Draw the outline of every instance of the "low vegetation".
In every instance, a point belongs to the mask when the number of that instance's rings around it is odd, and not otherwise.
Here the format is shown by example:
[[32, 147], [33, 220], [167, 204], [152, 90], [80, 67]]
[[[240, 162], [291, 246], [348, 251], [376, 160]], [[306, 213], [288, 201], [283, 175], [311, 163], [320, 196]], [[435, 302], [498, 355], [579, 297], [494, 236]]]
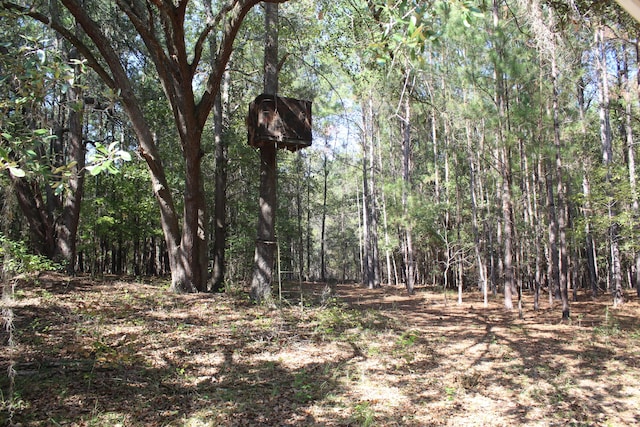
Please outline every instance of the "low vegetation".
[[16, 284], [14, 300], [3, 304], [13, 311], [13, 347], [1, 353], [2, 373], [11, 365], [16, 373], [12, 388], [7, 375], [1, 377], [0, 423], [24, 426], [281, 426], [570, 425], [631, 425], [639, 423], [640, 343], [639, 301], [634, 297], [619, 309], [611, 309], [608, 295], [595, 302], [583, 294], [572, 305], [572, 321], [558, 323], [558, 306], [533, 312], [531, 300], [525, 298], [524, 320], [502, 308], [502, 300], [491, 301], [486, 309], [479, 294], [466, 292], [462, 306], [445, 302], [441, 289], [420, 288], [414, 297], [393, 286], [371, 291], [352, 284], [337, 285], [335, 298], [322, 299], [323, 285], [305, 283], [301, 299], [299, 284], [286, 287], [277, 308], [254, 306], [241, 290], [219, 294], [176, 295], [167, 292], [168, 282], [79, 278], [48, 274]]

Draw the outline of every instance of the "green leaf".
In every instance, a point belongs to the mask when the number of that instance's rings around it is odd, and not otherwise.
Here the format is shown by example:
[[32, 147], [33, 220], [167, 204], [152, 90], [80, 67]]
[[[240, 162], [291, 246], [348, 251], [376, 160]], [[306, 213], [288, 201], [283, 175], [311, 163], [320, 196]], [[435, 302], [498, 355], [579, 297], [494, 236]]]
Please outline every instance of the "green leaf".
[[10, 172], [14, 177], [21, 178], [25, 176], [26, 176], [26, 172], [20, 168], [16, 167], [11, 167], [10, 165], [9, 170]]
[[96, 176], [100, 174], [103, 168], [103, 166], [101, 165], [93, 165], [85, 167], [89, 172], [91, 176]]
[[54, 195], [59, 196], [64, 192], [64, 186], [59, 183], [55, 183], [58, 185], [55, 185], [54, 190]]
[[116, 153], [123, 161], [124, 161], [128, 162], [132, 160], [132, 157], [130, 153], [124, 150], [121, 150]]

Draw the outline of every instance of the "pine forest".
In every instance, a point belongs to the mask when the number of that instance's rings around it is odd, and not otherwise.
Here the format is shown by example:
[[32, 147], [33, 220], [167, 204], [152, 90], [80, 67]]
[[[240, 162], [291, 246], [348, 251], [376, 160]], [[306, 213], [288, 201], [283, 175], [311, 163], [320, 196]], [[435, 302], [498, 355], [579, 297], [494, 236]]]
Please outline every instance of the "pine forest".
[[640, 202], [635, 141], [640, 139], [640, 26], [637, 0], [335, 0], [0, 0], [0, 267], [2, 287], [0, 423], [11, 426], [557, 426], [624, 426], [640, 424]]

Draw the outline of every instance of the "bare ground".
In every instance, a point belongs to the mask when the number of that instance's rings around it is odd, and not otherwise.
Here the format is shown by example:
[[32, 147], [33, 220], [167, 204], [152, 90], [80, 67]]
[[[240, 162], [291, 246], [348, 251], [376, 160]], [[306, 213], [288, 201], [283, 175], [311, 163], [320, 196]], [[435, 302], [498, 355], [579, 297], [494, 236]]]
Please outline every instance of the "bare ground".
[[[498, 297], [484, 309], [480, 293], [465, 293], [463, 303], [457, 306], [455, 296], [435, 289], [419, 289], [413, 297], [392, 286], [372, 291], [351, 284], [337, 285], [337, 296], [320, 305], [324, 284], [303, 284], [302, 305], [298, 283], [285, 288], [283, 301], [273, 308], [250, 305], [245, 293], [172, 295], [166, 283], [66, 277], [47, 273], [33, 282], [21, 282], [16, 286], [14, 302], [3, 302], [4, 316], [13, 315], [13, 347], [8, 346], [8, 332], [2, 331], [0, 424], [28, 426], [423, 426], [553, 426], [627, 426], [640, 424], [640, 302], [632, 293], [623, 307], [613, 309], [608, 295], [595, 300], [584, 294], [571, 305], [572, 320], [561, 324], [559, 305], [533, 312], [530, 295], [525, 295], [524, 318], [504, 310]], [[7, 373], [11, 365], [16, 371], [13, 387]]]

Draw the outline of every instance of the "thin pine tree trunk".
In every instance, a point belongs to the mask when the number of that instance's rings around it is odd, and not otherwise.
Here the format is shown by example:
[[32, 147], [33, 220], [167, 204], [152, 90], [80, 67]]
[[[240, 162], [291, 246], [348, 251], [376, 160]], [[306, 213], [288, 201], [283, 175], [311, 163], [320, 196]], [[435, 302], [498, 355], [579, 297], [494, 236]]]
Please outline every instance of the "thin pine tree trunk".
[[[328, 161], [326, 151], [323, 157], [323, 202], [322, 207], [321, 230], [321, 242], [320, 255], [321, 259], [320, 272], [321, 281], [326, 283], [326, 262], [325, 258], [326, 242], [326, 227], [327, 205], [327, 184], [329, 171], [328, 168]], [[328, 145], [324, 148], [328, 149]]]
[[404, 101], [404, 117], [402, 123], [402, 183], [402, 199], [404, 230], [403, 236], [405, 241], [404, 249], [404, 257], [406, 282], [405, 283], [407, 291], [410, 295], [414, 293], [415, 264], [414, 259], [412, 230], [408, 202], [408, 195], [410, 187], [410, 163], [411, 151], [410, 147], [411, 139], [411, 115], [409, 99], [407, 94]]
[[[266, 144], [260, 148], [260, 194], [256, 246], [254, 260], [254, 269], [250, 292], [252, 300], [259, 302], [271, 299], [271, 285], [273, 278], [273, 270], [277, 245], [275, 231], [275, 223], [277, 203], [277, 150], [275, 144]], [[265, 3], [265, 32], [266, 36], [265, 45], [264, 70], [265, 74], [264, 83], [264, 93], [273, 95], [277, 94], [278, 84], [277, 66], [278, 62], [278, 5], [274, 3]]]
[[[607, 169], [607, 186], [610, 200], [613, 190], [611, 180], [611, 170], [613, 159], [613, 144], [610, 120], [610, 102], [607, 59], [606, 42], [604, 34], [604, 28], [601, 24], [596, 31], [597, 61], [599, 74], [598, 79], [600, 134], [602, 150], [602, 158], [603, 164]], [[619, 246], [619, 230], [620, 226], [616, 223], [613, 202], [608, 203], [609, 231], [609, 278], [611, 285], [611, 289], [613, 296], [613, 303], [614, 307], [620, 305], [624, 300], [622, 285], [622, 278]]]
[[568, 221], [568, 212], [566, 198], [566, 187], [564, 181], [564, 173], [562, 161], [562, 145], [560, 135], [559, 110], [558, 98], [556, 54], [554, 40], [553, 51], [551, 56], [552, 78], [554, 144], [556, 151], [557, 207], [556, 212], [557, 216], [558, 244], [559, 276], [559, 282], [562, 305], [562, 319], [569, 319], [570, 312], [568, 296], [568, 260], [566, 234], [566, 228]]

